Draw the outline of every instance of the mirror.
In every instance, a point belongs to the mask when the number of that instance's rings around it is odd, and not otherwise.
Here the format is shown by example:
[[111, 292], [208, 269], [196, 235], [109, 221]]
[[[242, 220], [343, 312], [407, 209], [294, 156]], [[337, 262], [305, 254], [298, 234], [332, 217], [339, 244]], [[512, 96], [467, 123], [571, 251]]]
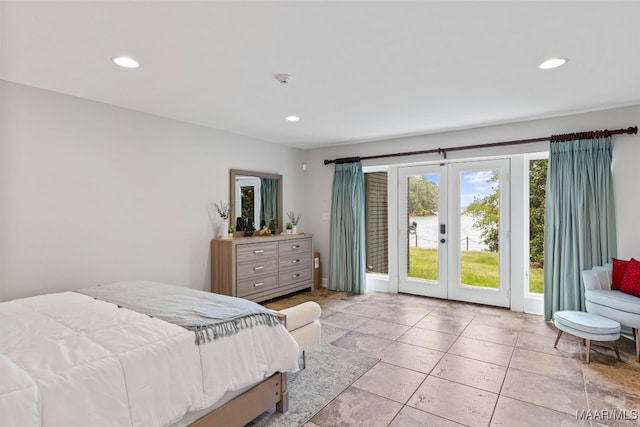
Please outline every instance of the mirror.
[[271, 226], [274, 233], [279, 233], [283, 230], [282, 223], [282, 175], [259, 172], [230, 169], [230, 193], [231, 223], [236, 229], [235, 236], [243, 236], [247, 230], [251, 234], [252, 227], [259, 231], [263, 225]]

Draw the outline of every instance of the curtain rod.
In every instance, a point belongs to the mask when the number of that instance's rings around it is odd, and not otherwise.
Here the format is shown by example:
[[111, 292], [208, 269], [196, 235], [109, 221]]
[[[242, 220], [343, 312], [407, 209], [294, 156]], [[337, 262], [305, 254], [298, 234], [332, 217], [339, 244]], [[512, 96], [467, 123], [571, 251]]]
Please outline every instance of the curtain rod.
[[400, 157], [424, 154], [431, 154], [433, 153], [442, 154], [446, 160], [447, 152], [474, 149], [525, 144], [539, 142], [549, 141], [553, 143], [582, 139], [588, 139], [602, 137], [607, 137], [612, 135], [637, 134], [638, 130], [638, 126], [633, 126], [625, 129], [589, 131], [583, 132], [562, 134], [546, 137], [527, 139], [507, 141], [472, 145], [416, 151], [357, 157], [340, 158], [333, 160], [324, 160], [324, 165], [333, 164], [355, 163], [364, 160], [395, 157]]

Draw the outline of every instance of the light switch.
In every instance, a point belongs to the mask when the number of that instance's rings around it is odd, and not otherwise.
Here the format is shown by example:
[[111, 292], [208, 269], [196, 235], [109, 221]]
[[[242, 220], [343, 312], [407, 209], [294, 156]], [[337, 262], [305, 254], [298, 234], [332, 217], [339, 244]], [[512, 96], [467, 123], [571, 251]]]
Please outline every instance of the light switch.
[[330, 213], [326, 212], [325, 211], [322, 215], [322, 220], [325, 221], [329, 221], [330, 219]]

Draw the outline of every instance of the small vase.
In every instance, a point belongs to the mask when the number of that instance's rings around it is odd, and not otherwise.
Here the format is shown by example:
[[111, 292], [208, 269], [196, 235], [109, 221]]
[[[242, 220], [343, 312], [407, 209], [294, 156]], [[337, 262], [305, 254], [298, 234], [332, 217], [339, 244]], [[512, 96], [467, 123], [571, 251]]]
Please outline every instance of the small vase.
[[297, 225], [293, 225], [292, 228], [291, 232], [293, 233], [291, 234], [297, 234]]
[[229, 229], [228, 220], [221, 220], [219, 224], [217, 236], [219, 238], [228, 238], [229, 236]]

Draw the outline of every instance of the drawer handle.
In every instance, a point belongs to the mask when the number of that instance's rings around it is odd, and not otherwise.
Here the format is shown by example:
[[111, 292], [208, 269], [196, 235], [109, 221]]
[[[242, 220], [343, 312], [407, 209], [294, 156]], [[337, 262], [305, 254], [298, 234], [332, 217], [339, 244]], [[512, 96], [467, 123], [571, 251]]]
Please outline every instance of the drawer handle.
[[254, 250], [253, 253], [255, 254], [259, 254], [264, 253], [264, 250], [262, 249], [258, 249], [260, 250]]
[[291, 247], [292, 249], [296, 249], [300, 248], [300, 245], [292, 245]]
[[293, 264], [295, 264], [300, 262], [300, 259], [295, 259], [290, 262]]
[[257, 271], [260, 270], [264, 269], [264, 266], [257, 266], [253, 268], [253, 269]]
[[293, 274], [292, 273], [291, 278], [297, 278], [301, 276], [301, 274], [299, 273], [295, 273], [297, 274]]
[[259, 282], [261, 283], [256, 283], [252, 286], [256, 287], [259, 287], [264, 285], [264, 282]]

